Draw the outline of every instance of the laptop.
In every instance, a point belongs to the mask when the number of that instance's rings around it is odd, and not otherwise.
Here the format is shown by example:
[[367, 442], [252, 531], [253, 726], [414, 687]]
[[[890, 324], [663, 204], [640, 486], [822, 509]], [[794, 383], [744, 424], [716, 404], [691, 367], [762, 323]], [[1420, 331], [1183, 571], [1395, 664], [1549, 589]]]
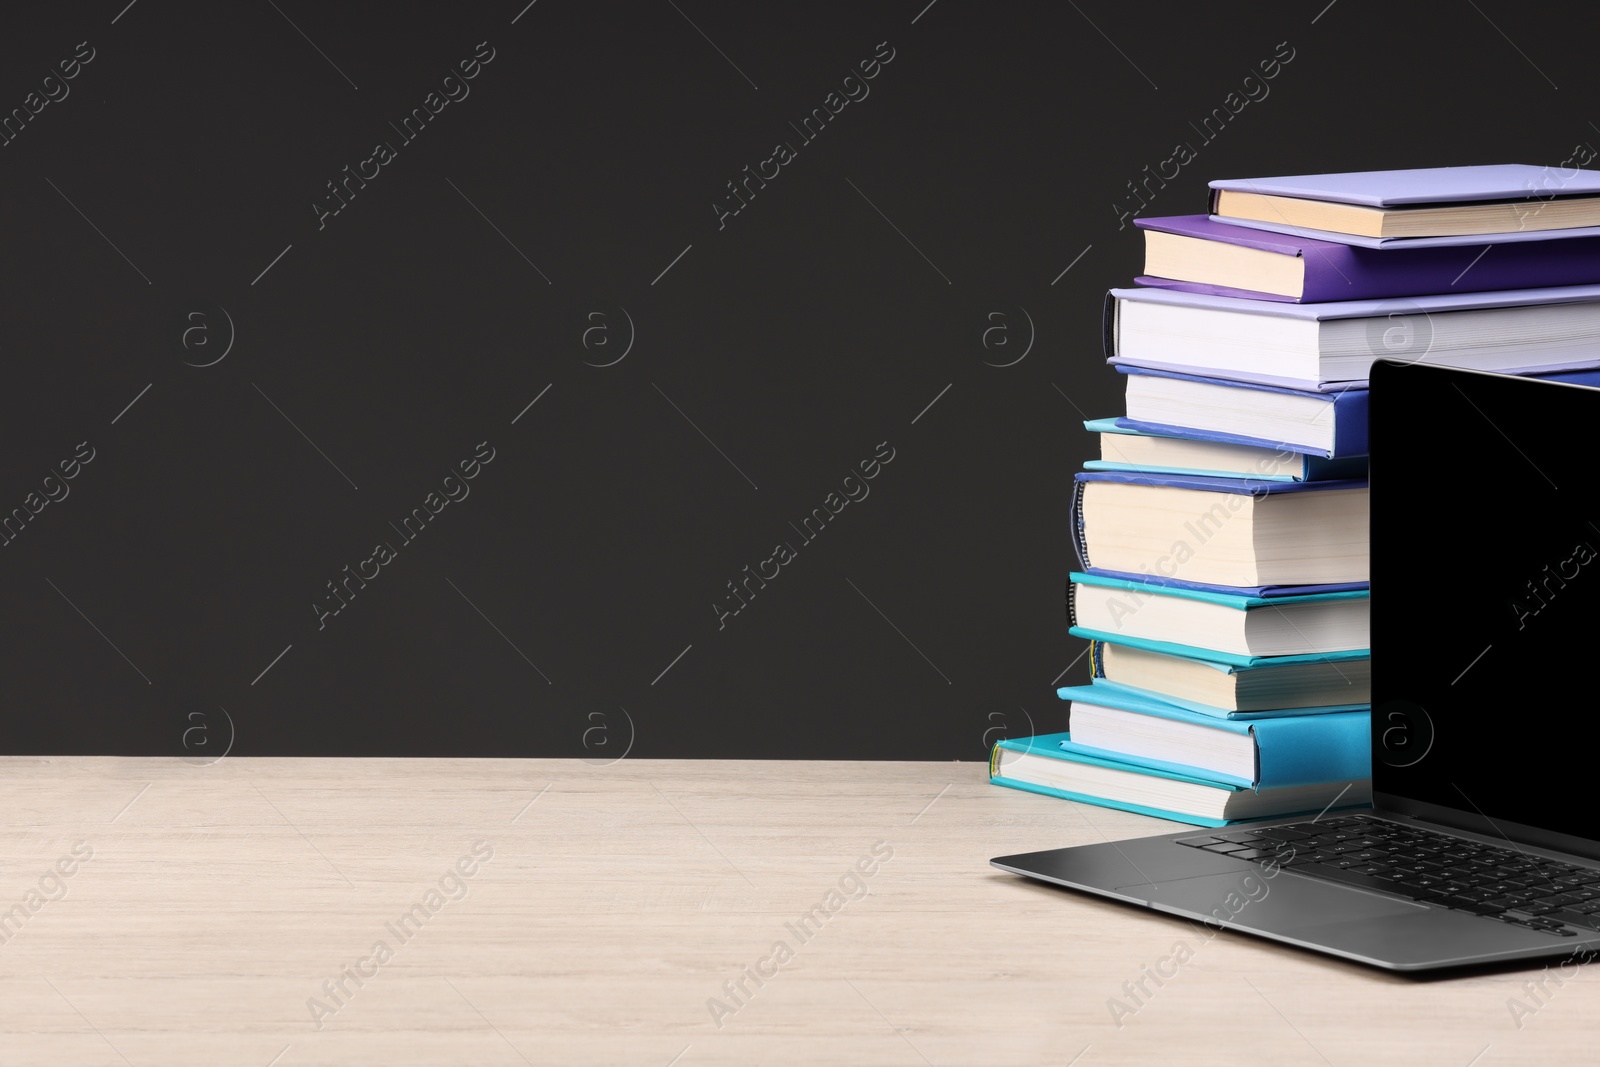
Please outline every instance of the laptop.
[[[1370, 377], [1373, 807], [1308, 813], [1295, 817], [999, 857], [991, 865], [1018, 875], [1393, 971], [1415, 972], [1575, 955], [1586, 960], [1600, 949], [1600, 804], [1589, 759], [1600, 749], [1600, 710], [1595, 699], [1600, 652], [1600, 387], [1380, 360]], [[1600, 371], [1565, 376], [1600, 384]]]

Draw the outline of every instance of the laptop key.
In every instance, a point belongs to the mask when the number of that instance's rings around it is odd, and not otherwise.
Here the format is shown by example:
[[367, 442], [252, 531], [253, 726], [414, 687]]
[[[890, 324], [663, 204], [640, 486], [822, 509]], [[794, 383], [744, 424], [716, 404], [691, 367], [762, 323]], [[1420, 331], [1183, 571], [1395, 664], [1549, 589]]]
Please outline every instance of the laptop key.
[[1453, 903], [1449, 906], [1454, 910], [1458, 910], [1478, 915], [1491, 916], [1500, 914], [1507, 910], [1503, 907], [1481, 901], [1465, 901], [1458, 903]]
[[1554, 880], [1559, 884], [1570, 886], [1589, 886], [1600, 880], [1600, 872], [1585, 871], [1559, 876]]
[[1285, 867], [1296, 868], [1311, 864], [1323, 862], [1333, 857], [1319, 851], [1302, 851], [1289, 856], [1277, 856], [1280, 865]]
[[1258, 832], [1259, 836], [1269, 840], [1290, 842], [1309, 839], [1314, 835], [1288, 828], [1272, 828]]
[[1362, 874], [1358, 868], [1350, 867], [1343, 868], [1314, 863], [1305, 867], [1293, 868], [1297, 873], [1308, 873], [1325, 880], [1391, 893], [1397, 892], [1393, 881], [1373, 874]]

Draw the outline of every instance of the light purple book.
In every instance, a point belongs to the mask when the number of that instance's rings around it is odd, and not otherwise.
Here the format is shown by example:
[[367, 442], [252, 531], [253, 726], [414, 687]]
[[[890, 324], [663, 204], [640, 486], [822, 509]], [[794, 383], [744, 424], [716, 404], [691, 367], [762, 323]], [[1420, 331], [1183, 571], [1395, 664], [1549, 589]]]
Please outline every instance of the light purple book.
[[[1380, 208], [1399, 208], [1479, 202], [1544, 202], [1552, 199], [1600, 195], [1600, 171], [1521, 164], [1496, 164], [1217, 180], [1210, 182], [1212, 217], [1217, 221], [1262, 230], [1368, 248], [1383, 249], [1445, 247], [1540, 239], [1526, 230], [1500, 234], [1417, 237], [1372, 237], [1295, 227], [1284, 223], [1216, 216], [1217, 195], [1224, 190]], [[1600, 232], [1595, 226], [1544, 231], [1560, 236], [1592, 235]]]
[[1547, 199], [1553, 196], [1600, 195], [1600, 171], [1519, 164], [1498, 164], [1215, 180], [1209, 183], [1211, 190], [1227, 190], [1376, 207], [1393, 207], [1483, 201]]

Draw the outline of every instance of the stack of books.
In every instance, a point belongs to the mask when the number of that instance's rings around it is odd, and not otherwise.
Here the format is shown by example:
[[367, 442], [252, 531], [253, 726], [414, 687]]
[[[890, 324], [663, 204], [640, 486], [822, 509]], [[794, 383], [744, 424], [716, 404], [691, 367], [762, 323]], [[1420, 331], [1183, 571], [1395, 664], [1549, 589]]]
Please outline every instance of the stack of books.
[[[1068, 732], [1000, 741], [991, 753], [990, 780], [1002, 785], [1208, 826], [1371, 803], [1367, 444], [1368, 371], [1378, 358], [1436, 363], [1600, 385], [1600, 171], [1507, 165], [1212, 181], [1210, 214], [1136, 220], [1145, 238], [1145, 274], [1108, 294], [1104, 327], [1108, 361], [1125, 382], [1126, 415], [1085, 423], [1099, 437], [1101, 456], [1075, 476], [1072, 531], [1081, 569], [1072, 573], [1068, 597], [1070, 634], [1090, 640], [1091, 684], [1057, 690], [1070, 705]], [[1471, 442], [1440, 441], [1442, 453]]]

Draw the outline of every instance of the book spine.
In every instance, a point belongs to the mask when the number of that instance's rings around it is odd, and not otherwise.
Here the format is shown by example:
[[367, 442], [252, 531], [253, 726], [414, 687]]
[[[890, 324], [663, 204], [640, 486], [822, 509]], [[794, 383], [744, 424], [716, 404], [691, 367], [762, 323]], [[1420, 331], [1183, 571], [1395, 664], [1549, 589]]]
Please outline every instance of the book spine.
[[1305, 455], [1302, 474], [1302, 480], [1330, 480], [1354, 478], [1366, 478], [1368, 474], [1368, 459], [1363, 456], [1335, 458], [1327, 458], [1316, 455]]
[[1371, 776], [1370, 712], [1341, 712], [1321, 715], [1286, 717], [1251, 721], [1250, 730], [1256, 741], [1257, 757], [1256, 788], [1263, 788], [1324, 782], [1365, 780]]
[[1303, 302], [1302, 298], [1279, 294], [1274, 294], [1213, 284], [1170, 279], [1147, 275], [1139, 275], [1134, 278], [1135, 284], [1143, 287], [1160, 288], [1208, 295], [1284, 303], [1294, 303]]
[[1069, 506], [1069, 525], [1075, 553], [1080, 564], [1080, 569], [1086, 570], [1090, 568], [1082, 515], [1082, 504], [1085, 483], [1080, 480], [1074, 480], [1072, 494]]
[[1581, 237], [1416, 249], [1374, 249], [1324, 242], [1306, 243], [1304, 255], [1305, 277], [1302, 303], [1585, 285], [1600, 282], [1600, 238]]
[[1334, 443], [1328, 458], [1338, 459], [1368, 455], [1369, 390], [1362, 388], [1350, 388], [1331, 394], [1330, 398], [1334, 419]]
[[1103, 309], [1102, 336], [1103, 351], [1107, 360], [1114, 358], [1116, 354], [1117, 344], [1117, 298], [1113, 292], [1107, 292]]

